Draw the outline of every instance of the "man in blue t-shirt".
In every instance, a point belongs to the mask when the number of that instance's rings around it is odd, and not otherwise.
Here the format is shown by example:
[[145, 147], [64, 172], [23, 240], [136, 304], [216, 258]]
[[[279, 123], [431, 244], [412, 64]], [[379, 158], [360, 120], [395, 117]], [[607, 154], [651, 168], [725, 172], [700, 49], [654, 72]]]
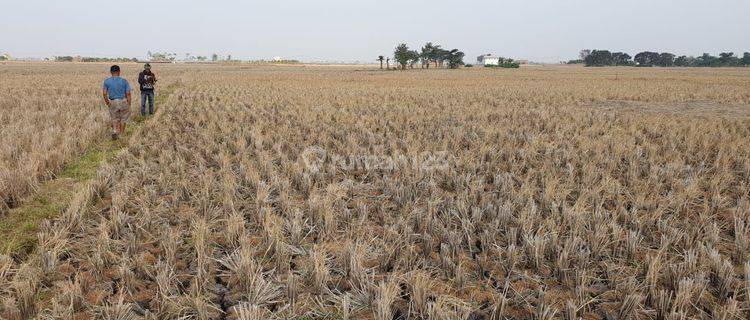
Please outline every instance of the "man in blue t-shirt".
[[131, 88], [127, 80], [120, 77], [120, 67], [114, 64], [110, 69], [111, 77], [106, 79], [103, 84], [103, 98], [105, 103], [109, 108], [109, 112], [112, 123], [112, 139], [116, 140], [118, 136], [123, 134], [125, 130], [125, 124], [130, 116], [131, 100]]

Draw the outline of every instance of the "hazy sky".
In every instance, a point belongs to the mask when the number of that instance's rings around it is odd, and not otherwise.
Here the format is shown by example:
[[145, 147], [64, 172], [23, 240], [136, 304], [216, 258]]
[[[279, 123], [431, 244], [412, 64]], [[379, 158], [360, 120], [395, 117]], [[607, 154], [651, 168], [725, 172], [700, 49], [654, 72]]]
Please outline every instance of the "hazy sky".
[[466, 62], [474, 61], [477, 55], [485, 53], [549, 62], [575, 58], [581, 48], [601, 48], [636, 53], [641, 50], [669, 51], [678, 54], [717, 53], [722, 50], [741, 52], [750, 51], [750, 0], [534, 0], [495, 1], [402, 0], [366, 1], [344, 0], [202, 1], [198, 3], [172, 0], [163, 1], [15, 0], [0, 0], [0, 52], [7, 52], [15, 56], [85, 55], [92, 56], [145, 56], [148, 50], [209, 55], [214, 52], [244, 59], [270, 58], [277, 56], [307, 60], [372, 60], [379, 54], [390, 55], [398, 42], [405, 42], [415, 48], [429, 40], [449, 48], [459, 48], [467, 54]]

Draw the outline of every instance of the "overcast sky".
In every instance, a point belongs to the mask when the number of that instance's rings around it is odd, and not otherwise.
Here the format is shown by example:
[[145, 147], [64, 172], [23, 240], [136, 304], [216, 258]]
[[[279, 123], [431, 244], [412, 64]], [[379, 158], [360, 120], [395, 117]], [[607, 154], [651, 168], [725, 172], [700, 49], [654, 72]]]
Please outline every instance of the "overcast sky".
[[390, 0], [378, 1], [332, 0], [202, 1], [198, 3], [177, 0], [112, 2], [83, 0], [3, 0], [0, 4], [0, 51], [23, 57], [41, 57], [55, 55], [114, 56], [145, 57], [148, 50], [207, 55], [214, 53], [246, 59], [271, 58], [277, 56], [307, 60], [373, 61], [378, 54], [391, 55], [397, 43], [404, 42], [417, 48], [429, 40], [449, 48], [459, 48], [467, 54], [466, 62], [474, 61], [477, 54], [488, 53], [545, 62], [554, 62], [575, 58], [579, 50], [585, 48], [604, 48], [634, 54], [642, 50], [668, 51], [678, 54], [718, 53], [723, 50], [741, 52], [750, 51], [750, 1], [746, 0], [516, 0], [512, 1], [488, 0]]

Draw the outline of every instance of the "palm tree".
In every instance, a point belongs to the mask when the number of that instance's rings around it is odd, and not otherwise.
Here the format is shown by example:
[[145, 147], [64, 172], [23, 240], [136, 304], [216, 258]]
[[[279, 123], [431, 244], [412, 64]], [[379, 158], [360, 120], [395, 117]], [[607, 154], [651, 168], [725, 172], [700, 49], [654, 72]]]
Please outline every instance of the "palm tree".
[[409, 58], [409, 66], [412, 70], [413, 69], [415, 64], [420, 61], [420, 53], [415, 50], [409, 50], [408, 54]]
[[383, 62], [385, 59], [386, 58], [382, 55], [379, 55], [377, 60], [380, 62], [380, 69], [383, 69]]
[[451, 51], [440, 48], [440, 46], [436, 46], [433, 54], [433, 58], [437, 67], [443, 67], [444, 61], [448, 60], [450, 56], [450, 52]]
[[430, 59], [435, 62], [435, 67], [437, 68], [438, 66], [442, 67], [442, 65], [444, 58], [445, 54], [447, 51], [443, 49], [441, 45], [434, 45], [430, 53]]
[[463, 59], [463, 58], [465, 54], [459, 50], [458, 49], [455, 49], [448, 51], [446, 55], [446, 60], [448, 60], [448, 65], [450, 69], [455, 69], [464, 64]]
[[422, 60], [422, 66], [423, 68], [426, 66], [428, 70], [429, 68], [431, 59], [434, 51], [434, 47], [432, 43], [430, 42], [429, 42], [425, 44], [421, 50], [420, 56]]

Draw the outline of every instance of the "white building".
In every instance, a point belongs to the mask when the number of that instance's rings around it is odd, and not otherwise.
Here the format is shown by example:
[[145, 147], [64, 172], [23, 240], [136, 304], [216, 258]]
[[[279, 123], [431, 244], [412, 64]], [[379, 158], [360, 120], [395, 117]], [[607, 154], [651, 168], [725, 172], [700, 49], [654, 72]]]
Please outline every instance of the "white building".
[[485, 54], [477, 57], [477, 65], [485, 66], [490, 65], [498, 65], [500, 60], [502, 57], [490, 54]]

